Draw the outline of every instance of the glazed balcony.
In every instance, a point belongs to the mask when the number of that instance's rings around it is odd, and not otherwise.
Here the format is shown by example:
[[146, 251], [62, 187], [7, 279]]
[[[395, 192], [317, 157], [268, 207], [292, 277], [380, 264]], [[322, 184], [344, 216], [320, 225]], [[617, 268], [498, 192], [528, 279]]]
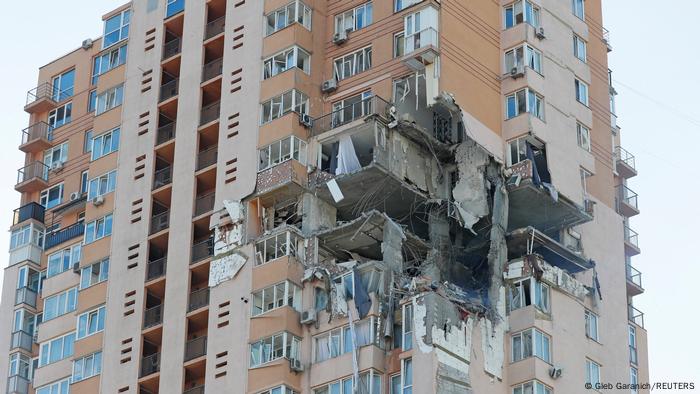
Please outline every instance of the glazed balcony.
[[162, 60], [166, 60], [181, 53], [181, 46], [182, 40], [178, 37], [177, 37], [165, 43], [163, 47], [163, 55]]
[[160, 126], [157, 131], [156, 141], [156, 145], [160, 145], [165, 143], [175, 138], [176, 125], [175, 121], [167, 124]]
[[41, 151], [51, 147], [52, 136], [52, 128], [45, 122], [38, 122], [22, 130], [22, 140], [19, 149], [25, 153], [32, 152]]
[[628, 307], [628, 318], [630, 322], [632, 322], [638, 326], [642, 328], [644, 328], [644, 314], [633, 306], [634, 305], [629, 304]]
[[213, 236], [202, 241], [196, 242], [192, 247], [191, 263], [193, 264], [206, 259], [213, 256], [214, 246], [214, 241]]
[[43, 224], [45, 216], [45, 209], [42, 205], [35, 202], [31, 202], [14, 210], [13, 219], [13, 226], [24, 222], [31, 219], [35, 220]]
[[163, 305], [162, 304], [149, 308], [144, 311], [144, 315], [143, 328], [146, 329], [156, 326], [162, 323], [163, 313]]
[[158, 189], [164, 186], [169, 185], [172, 181], [172, 176], [171, 165], [166, 167], [159, 170], [155, 171], [154, 176], [153, 186], [153, 190]]
[[331, 130], [347, 125], [363, 120], [368, 116], [377, 115], [385, 115], [391, 106], [390, 103], [378, 96], [372, 96], [351, 104], [346, 105], [327, 114], [313, 120], [311, 131], [311, 137], [319, 135]]
[[23, 330], [19, 330], [12, 332], [11, 337], [11, 343], [10, 350], [17, 349], [22, 349], [31, 352], [33, 343], [35, 342], [32, 334]]
[[163, 102], [169, 99], [178, 95], [179, 91], [179, 79], [176, 78], [172, 80], [161, 85], [160, 90], [159, 102]]
[[225, 28], [225, 16], [222, 16], [212, 21], [207, 23], [205, 30], [204, 41], [206, 41], [213, 37], [214, 37], [224, 32]]
[[29, 113], [40, 113], [47, 112], [56, 107], [57, 103], [54, 93], [53, 84], [46, 82], [28, 91], [24, 110]]
[[47, 233], [45, 237], [44, 249], [47, 250], [53, 247], [78, 237], [82, 237], [84, 233], [85, 229], [85, 223], [81, 221], [59, 230], [51, 233]]
[[635, 159], [634, 155], [633, 155], [622, 147], [619, 146], [615, 148], [614, 154], [615, 166], [616, 171], [621, 177], [626, 178], [630, 178], [636, 176], [637, 174]]
[[209, 305], [209, 294], [210, 296], [209, 286], [201, 289], [197, 290], [191, 292], [189, 296], [188, 308], [187, 312], [191, 312]]
[[207, 336], [196, 338], [188, 341], [185, 345], [185, 349], [184, 360], [186, 362], [198, 358], [207, 354]]
[[207, 105], [202, 108], [200, 112], [200, 127], [214, 121], [218, 120], [220, 115], [220, 102], [218, 101]]
[[641, 253], [638, 243], [638, 233], [630, 228], [629, 226], [625, 225], [624, 228], [624, 237], [625, 249], [626, 255], [631, 256], [637, 255], [637, 254]]
[[420, 70], [424, 68], [426, 64], [432, 64], [439, 55], [439, 33], [435, 27], [427, 27], [419, 32], [412, 34], [405, 34], [404, 49], [404, 55], [403, 60], [406, 65], [415, 70]]
[[32, 308], [36, 308], [38, 295], [36, 290], [25, 286], [16, 290], [15, 301], [15, 305], [25, 304]]
[[627, 292], [629, 296], [635, 296], [640, 294], [644, 292], [642, 285], [641, 272], [639, 271], [630, 264], [626, 264]]
[[155, 353], [148, 356], [143, 357], [141, 361], [140, 377], [143, 377], [159, 372], [160, 366], [160, 353]]
[[222, 57], [212, 61], [208, 63], [203, 66], [202, 75], [202, 83], [206, 82], [219, 76], [222, 74], [223, 66], [223, 59]]
[[9, 377], [7, 383], [7, 394], [28, 394], [29, 390], [30, 382], [28, 378], [20, 375], [16, 374]]
[[30, 192], [34, 192], [48, 188], [48, 178], [49, 168], [42, 162], [36, 161], [18, 170], [17, 181], [15, 186], [15, 190], [21, 193]]
[[639, 214], [640, 212], [638, 206], [638, 195], [633, 191], [625, 185], [619, 185], [617, 188], [617, 194], [616, 198], [618, 213], [626, 217], [631, 217]]
[[169, 228], [169, 218], [170, 212], [166, 211], [155, 215], [151, 217], [150, 234], [152, 235]]
[[154, 280], [161, 277], [165, 275], [166, 271], [167, 263], [167, 257], [163, 257], [156, 260], [150, 261], [148, 262], [147, 266], [146, 281]]

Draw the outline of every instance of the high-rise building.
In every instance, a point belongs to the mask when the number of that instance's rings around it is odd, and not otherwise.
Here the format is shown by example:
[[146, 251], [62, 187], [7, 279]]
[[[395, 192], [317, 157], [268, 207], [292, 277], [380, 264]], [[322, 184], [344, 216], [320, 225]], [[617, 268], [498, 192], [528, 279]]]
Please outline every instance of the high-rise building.
[[[586, 384], [649, 382], [644, 315], [633, 306], [633, 297], [643, 292], [640, 273], [630, 263], [640, 249], [628, 219], [640, 212], [627, 180], [636, 175], [634, 157], [621, 146], [614, 105], [615, 95], [607, 60], [611, 47], [599, 0], [468, 1], [458, 0], [136, 0], [103, 16], [104, 35], [41, 68], [24, 108], [31, 116], [19, 149], [27, 154], [15, 187], [22, 197], [11, 227], [10, 259], [3, 283], [0, 334], [2, 385], [8, 394], [147, 393], [347, 394], [468, 393], [532, 394], [587, 393]], [[631, 386], [618, 392], [646, 393]]]

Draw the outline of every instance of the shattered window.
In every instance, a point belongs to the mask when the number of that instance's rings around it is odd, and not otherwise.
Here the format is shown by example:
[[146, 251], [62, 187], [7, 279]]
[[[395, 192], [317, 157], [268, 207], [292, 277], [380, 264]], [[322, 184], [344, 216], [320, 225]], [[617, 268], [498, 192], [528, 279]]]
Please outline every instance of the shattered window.
[[265, 338], [250, 344], [250, 366], [255, 367], [280, 358], [297, 359], [300, 339], [286, 332], [283, 332], [270, 337]]
[[402, 343], [402, 350], [406, 351], [412, 349], [412, 345], [413, 337], [412, 333], [413, 331], [413, 304], [408, 304], [403, 306], [403, 321], [402, 328], [403, 326]]
[[272, 98], [266, 101], [261, 104], [261, 124], [268, 123], [293, 111], [303, 114], [308, 114], [308, 96], [301, 92], [293, 89], [280, 95]]
[[520, 0], [504, 8], [504, 24], [506, 28], [511, 28], [518, 24], [525, 22], [535, 27], [539, 27], [540, 23], [540, 9], [529, 1], [524, 1]]
[[544, 312], [549, 312], [549, 286], [539, 281], [535, 281], [534, 290], [533, 288], [534, 294], [534, 305], [539, 309]]
[[324, 310], [327, 306], [328, 299], [328, 295], [326, 291], [322, 288], [316, 287], [315, 290], [315, 310], [318, 311]]
[[402, 365], [402, 394], [412, 394], [412, 380], [413, 375], [412, 370], [412, 359], [408, 358], [403, 360]]
[[285, 281], [276, 285], [274, 285], [253, 293], [252, 315], [256, 316], [282, 306], [292, 306], [296, 311], [301, 311], [301, 289], [289, 281]]
[[[322, 362], [345, 354], [353, 350], [352, 333], [349, 325], [344, 326], [314, 337], [315, 354], [314, 363]], [[375, 332], [375, 321], [373, 316], [369, 318], [355, 323], [355, 344], [358, 348], [374, 344]]]
[[512, 350], [512, 360], [515, 362], [533, 356], [537, 357], [547, 362], [550, 362], [550, 337], [537, 329], [529, 329], [513, 335], [511, 338]]
[[306, 164], [306, 142], [294, 136], [290, 136], [281, 140], [276, 141], [269, 145], [259, 149], [259, 162], [258, 171], [264, 170], [290, 159], [294, 159], [301, 162], [302, 164]]
[[299, 242], [301, 242], [301, 238], [294, 233], [287, 231], [261, 241], [256, 244], [256, 253], [258, 257], [256, 261], [256, 265], [260, 265], [284, 256], [297, 256], [297, 247]]
[[526, 88], [506, 96], [506, 118], [509, 119], [513, 118], [525, 113], [529, 113], [543, 120], [544, 116], [543, 97], [530, 89]]

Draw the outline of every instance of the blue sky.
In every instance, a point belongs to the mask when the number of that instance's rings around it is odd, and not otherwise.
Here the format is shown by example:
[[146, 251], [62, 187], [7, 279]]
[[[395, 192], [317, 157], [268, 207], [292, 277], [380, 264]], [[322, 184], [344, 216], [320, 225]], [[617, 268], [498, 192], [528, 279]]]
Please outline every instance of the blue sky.
[[[634, 258], [633, 263], [642, 273], [646, 293], [636, 300], [637, 307], [645, 313], [646, 326], [650, 333], [650, 360], [652, 381], [693, 381], [700, 386], [700, 343], [696, 332], [700, 324], [700, 314], [695, 307], [700, 299], [700, 261], [696, 247], [700, 211], [700, 177], [696, 176], [698, 144], [694, 139], [700, 129], [700, 113], [696, 90], [700, 85], [700, 52], [691, 30], [700, 14], [700, 0], [676, 0], [665, 2], [646, 0], [604, 0], [604, 24], [611, 32], [613, 51], [610, 55], [610, 68], [614, 71], [615, 86], [618, 92], [617, 106], [624, 147], [636, 155], [639, 176], [631, 180], [630, 187], [638, 193], [642, 214], [632, 219], [632, 226], [640, 235], [641, 255]], [[5, 17], [0, 27], [0, 51], [3, 55], [0, 77], [0, 115], [3, 131], [0, 135], [0, 145], [6, 149], [0, 157], [0, 191], [0, 201], [5, 208], [0, 211], [0, 223], [11, 224], [11, 210], [19, 206], [19, 195], [12, 190], [23, 157], [17, 149], [20, 139], [20, 130], [27, 126], [28, 116], [22, 110], [28, 90], [37, 83], [37, 69], [47, 62], [79, 46], [84, 38], [101, 36], [100, 15], [122, 4], [122, 0], [95, 0], [51, 1], [26, 0], [5, 5]], [[10, 245], [7, 232], [0, 235], [0, 245]]]

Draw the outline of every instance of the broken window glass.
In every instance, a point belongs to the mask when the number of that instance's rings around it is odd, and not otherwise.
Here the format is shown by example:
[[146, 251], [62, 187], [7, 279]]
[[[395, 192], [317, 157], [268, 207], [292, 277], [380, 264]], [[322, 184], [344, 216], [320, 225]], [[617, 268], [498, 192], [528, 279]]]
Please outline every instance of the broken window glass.
[[532, 336], [532, 332], [533, 331], [529, 330], [528, 331], [524, 331], [522, 334], [523, 352], [522, 354], [523, 358], [531, 357], [533, 354], [532, 344], [533, 344]]
[[403, 306], [403, 332], [402, 347], [403, 351], [412, 349], [412, 344], [413, 336], [412, 338], [413, 324], [413, 304], [408, 304]]
[[324, 289], [317, 287], [315, 289], [315, 309], [316, 311], [320, 311], [326, 309], [328, 300], [328, 294]]

